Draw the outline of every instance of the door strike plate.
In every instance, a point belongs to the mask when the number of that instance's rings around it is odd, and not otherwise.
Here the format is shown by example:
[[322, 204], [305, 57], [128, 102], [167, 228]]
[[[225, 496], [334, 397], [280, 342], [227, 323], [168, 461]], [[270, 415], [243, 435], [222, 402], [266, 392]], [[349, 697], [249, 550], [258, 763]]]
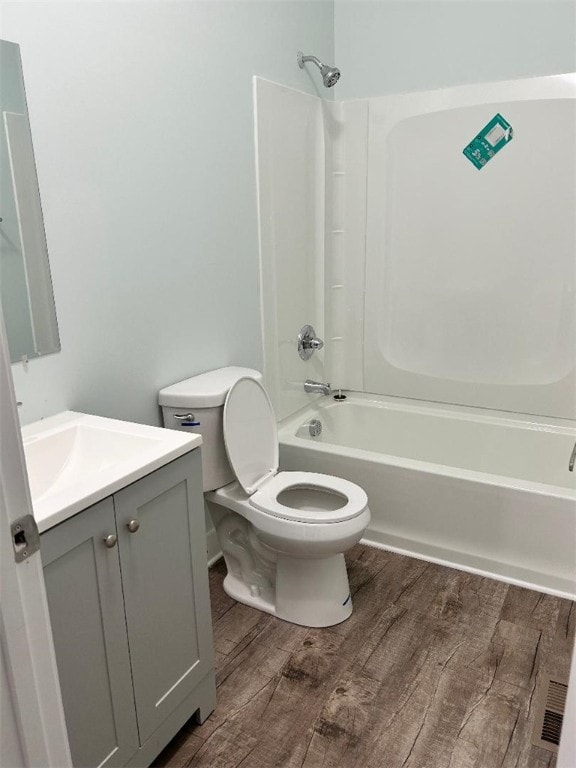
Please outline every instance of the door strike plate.
[[11, 527], [11, 531], [14, 554], [14, 558], [17, 563], [23, 562], [40, 549], [40, 538], [36, 522], [32, 515], [28, 514], [12, 522]]

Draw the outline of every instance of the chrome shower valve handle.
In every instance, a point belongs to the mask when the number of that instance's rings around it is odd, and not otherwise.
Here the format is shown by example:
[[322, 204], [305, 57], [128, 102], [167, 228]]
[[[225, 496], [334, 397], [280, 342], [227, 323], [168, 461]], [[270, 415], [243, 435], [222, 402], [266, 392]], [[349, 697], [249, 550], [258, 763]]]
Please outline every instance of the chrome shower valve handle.
[[324, 342], [316, 336], [316, 332], [312, 326], [307, 324], [303, 326], [298, 336], [298, 341], [297, 345], [298, 353], [301, 359], [307, 360], [312, 356], [315, 351], [323, 348]]

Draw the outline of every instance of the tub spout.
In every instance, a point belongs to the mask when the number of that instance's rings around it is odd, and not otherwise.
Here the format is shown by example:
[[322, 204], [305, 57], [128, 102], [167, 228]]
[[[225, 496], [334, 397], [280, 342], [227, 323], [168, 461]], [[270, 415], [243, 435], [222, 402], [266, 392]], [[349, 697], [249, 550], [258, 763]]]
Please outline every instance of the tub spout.
[[332, 391], [330, 383], [325, 384], [307, 379], [304, 384], [304, 388], [305, 392], [312, 393], [320, 393], [326, 395], [330, 395]]

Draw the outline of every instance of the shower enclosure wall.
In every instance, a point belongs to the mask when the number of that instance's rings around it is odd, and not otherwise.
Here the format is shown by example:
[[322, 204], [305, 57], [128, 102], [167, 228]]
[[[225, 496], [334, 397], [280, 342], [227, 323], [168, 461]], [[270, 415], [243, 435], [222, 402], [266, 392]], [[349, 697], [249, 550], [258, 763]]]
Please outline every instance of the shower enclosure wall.
[[[398, 545], [398, 525], [403, 515], [401, 490], [387, 500], [385, 485], [370, 481], [377, 469], [355, 471], [351, 460], [338, 461], [339, 474], [366, 485], [374, 518], [367, 540], [429, 558], [432, 544], [447, 562], [512, 580], [533, 561], [540, 563], [529, 580], [533, 586], [573, 594], [576, 565], [573, 551], [562, 543], [576, 539], [576, 485], [563, 450], [576, 440], [575, 182], [576, 76], [566, 75], [343, 102], [326, 102], [259, 79], [255, 81], [256, 124], [261, 248], [265, 376], [279, 419], [290, 419], [302, 409], [303, 421], [318, 396], [304, 394], [303, 383], [308, 377], [360, 393], [371, 393], [393, 404], [398, 397], [420, 406], [438, 402], [480, 417], [489, 408], [493, 419], [518, 414], [531, 426], [530, 436], [560, 429], [558, 492], [539, 488], [541, 498], [562, 497], [560, 516], [551, 511], [555, 504], [538, 504], [537, 524], [555, 531], [546, 537], [549, 565], [557, 555], [562, 560], [555, 576], [539, 555], [538, 526], [514, 548], [514, 530], [527, 524], [521, 513], [523, 497], [492, 508], [484, 523], [511, 539], [500, 557], [477, 549], [478, 529], [470, 516], [479, 510], [466, 495], [455, 501], [462, 531], [457, 546], [440, 524], [431, 535], [430, 516], [444, 517], [434, 503], [423, 504], [421, 528], [411, 506], [409, 531]], [[461, 151], [498, 112], [513, 126], [513, 140], [481, 170], [476, 170]], [[500, 431], [476, 431], [457, 431], [460, 454], [479, 459], [468, 469], [482, 473], [482, 455], [497, 455]], [[426, 461], [420, 450], [424, 440], [443, 440], [442, 434], [427, 435], [431, 420], [419, 422], [412, 417], [405, 422], [402, 446], [414, 444], [413, 456], [391, 452], [392, 461]], [[296, 337], [303, 324], [311, 322], [327, 344], [308, 361], [299, 360]], [[281, 454], [285, 468], [309, 468], [311, 448], [287, 438]], [[318, 471], [335, 471], [318, 442], [313, 466]], [[531, 449], [519, 440], [515, 461], [532, 463]], [[431, 456], [430, 490], [439, 465]], [[348, 455], [341, 438], [333, 438], [342, 456]], [[491, 468], [491, 476], [507, 477], [504, 461], [499, 472]], [[409, 479], [403, 497], [410, 499]], [[371, 439], [366, 426], [366, 449]]]

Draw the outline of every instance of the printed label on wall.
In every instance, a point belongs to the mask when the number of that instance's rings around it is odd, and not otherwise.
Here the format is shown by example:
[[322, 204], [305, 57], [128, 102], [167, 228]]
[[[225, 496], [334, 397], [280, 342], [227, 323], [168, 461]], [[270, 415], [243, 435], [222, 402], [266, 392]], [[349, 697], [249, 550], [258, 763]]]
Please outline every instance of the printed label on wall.
[[477, 169], [481, 169], [505, 146], [513, 139], [513, 130], [510, 124], [498, 113], [463, 150], [463, 154], [472, 162]]

